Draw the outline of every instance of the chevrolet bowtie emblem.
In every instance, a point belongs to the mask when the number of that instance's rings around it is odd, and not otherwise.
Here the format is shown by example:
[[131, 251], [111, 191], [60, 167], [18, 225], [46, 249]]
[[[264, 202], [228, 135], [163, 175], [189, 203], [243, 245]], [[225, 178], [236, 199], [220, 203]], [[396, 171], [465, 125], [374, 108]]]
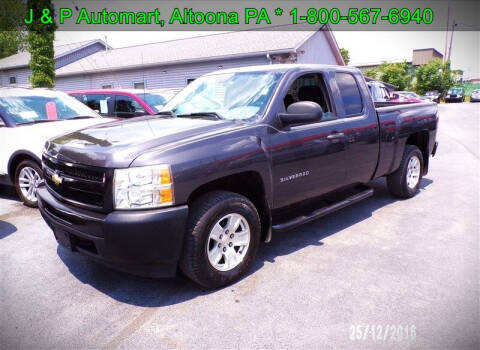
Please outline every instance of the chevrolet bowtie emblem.
[[62, 177], [61, 177], [56, 173], [54, 173], [51, 178], [52, 180], [55, 184], [56, 185], [60, 185], [62, 182], [63, 181]]

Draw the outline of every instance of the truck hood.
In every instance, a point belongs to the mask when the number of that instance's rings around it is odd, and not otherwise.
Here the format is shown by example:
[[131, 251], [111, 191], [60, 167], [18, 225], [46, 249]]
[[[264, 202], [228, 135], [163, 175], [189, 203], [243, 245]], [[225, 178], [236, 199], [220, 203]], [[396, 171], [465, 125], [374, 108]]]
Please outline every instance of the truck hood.
[[121, 168], [128, 167], [138, 156], [147, 151], [160, 147], [170, 148], [182, 143], [239, 128], [242, 124], [231, 121], [226, 121], [184, 118], [162, 118], [149, 116], [118, 121], [106, 124], [90, 127], [50, 140], [47, 149], [47, 154], [62, 161], [87, 165], [111, 168]]

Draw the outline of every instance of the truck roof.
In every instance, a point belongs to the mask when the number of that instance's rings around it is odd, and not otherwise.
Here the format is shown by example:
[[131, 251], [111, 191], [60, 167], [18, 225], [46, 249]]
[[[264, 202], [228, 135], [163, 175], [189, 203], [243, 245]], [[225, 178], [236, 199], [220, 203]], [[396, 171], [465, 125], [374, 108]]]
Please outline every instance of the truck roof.
[[299, 71], [306, 70], [304, 71], [317, 70], [339, 70], [356, 72], [360, 71], [357, 68], [353, 67], [333, 65], [313, 64], [272, 64], [268, 65], [262, 65], [242, 67], [225, 69], [218, 70], [204, 75], [206, 76], [225, 73], [250, 72], [255, 72], [259, 71], [268, 72], [277, 72], [284, 73], [288, 71]]

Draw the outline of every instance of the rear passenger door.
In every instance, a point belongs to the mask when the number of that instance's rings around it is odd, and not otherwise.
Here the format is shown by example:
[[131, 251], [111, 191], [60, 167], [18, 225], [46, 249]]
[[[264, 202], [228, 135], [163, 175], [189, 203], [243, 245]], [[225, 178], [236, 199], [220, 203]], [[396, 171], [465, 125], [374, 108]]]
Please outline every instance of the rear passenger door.
[[349, 184], [369, 182], [377, 166], [379, 150], [379, 135], [378, 122], [374, 105], [370, 99], [365, 98], [368, 94], [368, 89], [361, 76], [348, 71], [343, 72], [338, 71], [333, 74], [332, 84], [336, 85], [335, 89], [337, 96], [337, 112], [340, 119], [343, 124], [342, 131], [345, 137], [346, 181]]

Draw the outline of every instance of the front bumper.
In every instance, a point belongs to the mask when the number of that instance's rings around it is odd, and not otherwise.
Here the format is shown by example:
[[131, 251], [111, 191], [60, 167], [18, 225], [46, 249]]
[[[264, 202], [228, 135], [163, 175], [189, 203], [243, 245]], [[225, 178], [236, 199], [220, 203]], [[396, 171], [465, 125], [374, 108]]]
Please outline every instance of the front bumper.
[[66, 205], [55, 198], [49, 193], [46, 187], [42, 186], [37, 189], [38, 205], [42, 216], [52, 230], [59, 244], [75, 252], [79, 252], [99, 262], [118, 270], [147, 277], [170, 277], [175, 275], [182, 248], [188, 213], [187, 205], [161, 209], [134, 211], [116, 211], [106, 214], [89, 211]]
[[443, 100], [451, 102], [453, 101], [456, 102], [459, 102], [463, 100], [463, 96], [461, 97], [448, 97], [447, 99], [447, 97]]

